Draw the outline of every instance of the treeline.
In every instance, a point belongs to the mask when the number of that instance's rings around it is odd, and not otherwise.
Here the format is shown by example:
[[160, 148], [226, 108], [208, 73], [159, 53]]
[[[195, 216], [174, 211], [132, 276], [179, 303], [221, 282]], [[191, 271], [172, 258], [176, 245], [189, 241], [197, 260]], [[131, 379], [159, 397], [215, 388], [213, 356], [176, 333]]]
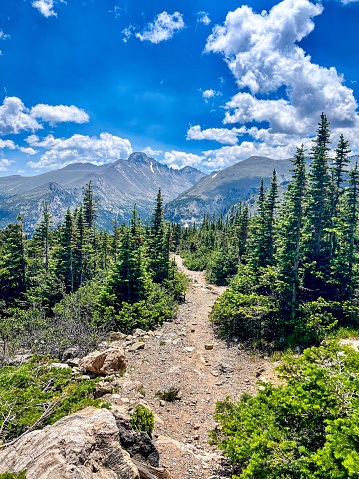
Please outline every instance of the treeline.
[[204, 218], [200, 228], [192, 227], [182, 233], [178, 248], [183, 252], [189, 267], [207, 268], [208, 278], [218, 284], [225, 284], [226, 280], [230, 280], [230, 287], [215, 304], [212, 311], [212, 318], [227, 333], [234, 334], [258, 344], [290, 345], [315, 343], [322, 339], [331, 329], [349, 325], [358, 325], [358, 196], [359, 174], [357, 165], [348, 172], [349, 143], [341, 135], [333, 163], [329, 156], [330, 133], [327, 118], [322, 114], [315, 140], [309, 154], [311, 161], [308, 172], [306, 166], [306, 150], [298, 147], [293, 161], [292, 180], [288, 185], [283, 201], [279, 202], [278, 183], [275, 170], [269, 188], [265, 188], [262, 181], [259, 191], [256, 216], [249, 218], [247, 207], [242, 206], [224, 221]]
[[82, 205], [73, 212], [68, 210], [61, 225], [53, 227], [51, 213], [45, 203], [42, 219], [31, 238], [24, 236], [20, 215], [16, 224], [10, 224], [0, 232], [0, 332], [3, 344], [3, 353], [10, 346], [24, 347], [36, 352], [47, 352], [58, 356], [64, 348], [73, 344], [87, 349], [106, 331], [119, 329], [125, 331], [138, 327], [145, 329], [172, 317], [185, 291], [185, 278], [177, 272], [175, 263], [170, 260], [171, 226], [163, 220], [163, 200], [160, 190], [157, 196], [155, 209], [148, 225], [143, 226], [135, 207], [128, 225], [120, 224], [115, 218], [112, 232], [100, 231], [95, 227], [98, 216], [97, 202], [90, 182], [86, 187]]

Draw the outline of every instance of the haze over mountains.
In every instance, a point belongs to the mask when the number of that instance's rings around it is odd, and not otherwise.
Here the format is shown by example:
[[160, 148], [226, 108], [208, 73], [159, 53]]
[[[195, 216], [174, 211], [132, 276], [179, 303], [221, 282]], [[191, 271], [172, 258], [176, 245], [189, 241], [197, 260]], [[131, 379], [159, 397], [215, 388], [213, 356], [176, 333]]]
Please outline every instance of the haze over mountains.
[[268, 186], [274, 169], [276, 169], [279, 183], [282, 184], [288, 182], [291, 178], [290, 170], [292, 165], [290, 160], [276, 160], [264, 157], [252, 156], [225, 169], [211, 174], [203, 178], [195, 185], [167, 204], [165, 208], [165, 217], [173, 221], [181, 223], [183, 225], [201, 221], [205, 213], [218, 215], [227, 211], [230, 206], [241, 200], [245, 200], [253, 199], [258, 190], [262, 177], [264, 180], [264, 185]]
[[99, 198], [100, 221], [97, 227], [111, 229], [116, 214], [120, 222], [129, 218], [135, 202], [138, 211], [142, 217], [147, 217], [152, 211], [158, 189], [161, 188], [165, 201], [169, 201], [198, 182], [205, 174], [195, 168], [187, 167], [177, 171], [148, 157], [145, 153], [134, 153], [126, 160], [120, 159], [113, 163], [101, 166], [96, 166], [89, 163], [77, 163], [69, 165], [61, 169], [30, 177], [23, 177], [19, 175], [4, 177], [0, 177], [0, 227], [4, 227], [10, 222], [15, 222], [18, 214], [23, 215], [25, 231], [31, 233], [42, 216], [43, 205], [47, 202], [53, 216], [54, 225], [62, 220], [67, 208], [73, 209], [81, 203], [85, 186], [91, 179], [95, 196]]
[[[269, 186], [273, 170], [275, 168], [282, 192], [290, 180], [292, 164], [289, 159], [279, 160], [255, 156], [209, 175], [189, 166], [176, 170], [168, 167], [143, 153], [133, 153], [128, 160], [121, 159], [111, 164], [98, 166], [88, 163], [74, 163], [61, 169], [30, 177], [24, 177], [17, 175], [0, 178], [0, 228], [4, 227], [10, 222], [15, 222], [18, 214], [23, 215], [25, 232], [32, 233], [36, 224], [42, 217], [43, 206], [47, 202], [53, 216], [54, 224], [60, 223], [68, 207], [72, 210], [81, 204], [85, 185], [91, 180], [93, 185], [94, 193], [100, 200], [98, 204], [101, 219], [98, 224], [99, 228], [111, 229], [116, 214], [120, 222], [128, 220], [135, 203], [138, 211], [144, 219], [151, 214], [159, 187], [164, 195], [165, 209], [165, 219], [179, 223], [183, 226], [194, 222], [199, 223], [205, 213], [218, 215], [227, 212], [230, 207], [242, 200], [253, 204], [262, 178], [265, 186]], [[352, 156], [351, 167], [359, 160], [359, 156]]]

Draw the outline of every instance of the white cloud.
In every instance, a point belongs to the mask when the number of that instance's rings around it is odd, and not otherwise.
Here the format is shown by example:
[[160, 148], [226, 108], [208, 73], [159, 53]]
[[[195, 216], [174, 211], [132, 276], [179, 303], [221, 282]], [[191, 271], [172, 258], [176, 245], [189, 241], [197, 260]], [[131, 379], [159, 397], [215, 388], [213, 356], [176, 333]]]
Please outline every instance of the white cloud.
[[2, 159], [0, 159], [0, 171], [6, 171], [10, 165], [14, 163], [14, 160]]
[[208, 99], [213, 97], [217, 94], [216, 93], [213, 89], [209, 89], [204, 91], [203, 90], [202, 96], [204, 99]]
[[18, 97], [6, 97], [3, 102], [3, 104], [0, 108], [0, 135], [13, 134], [18, 134], [22, 130], [30, 130], [34, 131], [43, 128], [42, 125], [37, 122], [36, 119], [29, 115], [29, 111]]
[[30, 155], [32, 156], [38, 153], [38, 151], [30, 147], [26, 148], [27, 147], [18, 147], [19, 150], [24, 153], [28, 155]]
[[12, 150], [16, 149], [16, 147], [15, 143], [11, 140], [4, 140], [0, 139], [0, 149], [8, 148]]
[[171, 152], [165, 152], [165, 163], [172, 167], [176, 169], [180, 168], [184, 166], [193, 166], [191, 167], [198, 166], [205, 158], [205, 156], [201, 156], [190, 153], [181, 152], [172, 150]]
[[[313, 17], [323, 13], [323, 5], [306, 0], [284, 0], [272, 8], [269, 12], [255, 13], [249, 6], [243, 6], [228, 14], [223, 25], [216, 25], [207, 40], [205, 51], [222, 54], [236, 81], [239, 91], [226, 105], [224, 124], [238, 123], [246, 126], [252, 122], [263, 123], [265, 127], [261, 128], [254, 127], [246, 129], [246, 133], [254, 139], [253, 148], [262, 155], [285, 155], [315, 133], [321, 112], [326, 113], [330, 122], [333, 145], [341, 132], [349, 138], [353, 150], [359, 150], [359, 118], [356, 110], [358, 105], [351, 89], [345, 86], [343, 77], [334, 67], [324, 68], [312, 62], [310, 56], [297, 44], [314, 29]], [[220, 149], [214, 156], [213, 163], [218, 159], [219, 163], [216, 167], [229, 160], [224, 160], [223, 153], [228, 153], [232, 161], [243, 159], [243, 152], [254, 154], [251, 150], [250, 142], [245, 142], [241, 145], [233, 146], [231, 150]], [[286, 93], [275, 99], [270, 95], [280, 89]], [[196, 134], [202, 136], [206, 130], [196, 130]]]
[[147, 146], [143, 151], [147, 156], [152, 157], [156, 157], [163, 153], [162, 152], [161, 150], [153, 150], [151, 147]]
[[61, 138], [55, 138], [52, 134], [42, 139], [35, 135], [29, 136], [26, 141], [33, 147], [44, 148], [48, 150], [43, 154], [38, 162], [31, 161], [26, 164], [32, 168], [45, 169], [43, 168], [52, 169], [62, 167], [74, 162], [89, 162], [98, 165], [100, 165], [115, 161], [120, 158], [126, 158], [132, 153], [132, 149], [130, 141], [107, 133], [101, 133], [99, 138], [80, 135], [76, 134], [67, 139]]
[[176, 32], [182, 30], [185, 26], [182, 15], [178, 12], [172, 13], [174, 14], [169, 14], [165, 11], [157, 15], [153, 23], [148, 23], [142, 33], [136, 33], [136, 37], [143, 41], [149, 41], [156, 44], [167, 40], [172, 38]]
[[46, 17], [47, 18], [51, 16], [57, 16], [56, 11], [55, 13], [53, 9], [54, 7], [54, 0], [34, 0], [32, 4], [33, 7], [38, 9], [40, 13]]
[[84, 110], [77, 107], [73, 105], [69, 106], [61, 105], [53, 106], [45, 104], [39, 104], [31, 109], [31, 116], [35, 118], [39, 118], [44, 121], [49, 122], [52, 126], [58, 123], [63, 122], [85, 123], [89, 121], [89, 116]]
[[197, 13], [197, 21], [198, 23], [202, 23], [206, 25], [210, 25], [208, 24], [211, 23], [211, 19], [209, 17], [208, 13], [202, 11]]
[[20, 169], [16, 172], [19, 174], [24, 174], [25, 172], [25, 170]]
[[0, 107], [0, 135], [17, 134], [22, 130], [35, 131], [44, 128], [38, 120], [49, 122], [53, 126], [60, 122], [67, 122], [84, 123], [89, 121], [89, 117], [85, 111], [73, 105], [69, 106], [62, 105], [52, 106], [43, 104], [39, 104], [30, 109], [26, 108], [23, 102], [18, 97], [6, 97]]
[[347, 4], [359, 2], [359, 0], [341, 0], [341, 2], [343, 5], [347, 5]]
[[247, 132], [247, 128], [243, 127], [241, 129], [233, 128], [231, 130], [223, 128], [213, 128], [202, 130], [200, 125], [196, 125], [189, 128], [187, 132], [187, 140], [211, 140], [216, 141], [223, 144], [234, 145], [238, 142], [238, 136], [243, 134]]
[[134, 34], [135, 28], [135, 27], [131, 25], [128, 27], [121, 31], [125, 36], [125, 38], [123, 38], [123, 42], [127, 43], [127, 42], [132, 35]]
[[1, 40], [5, 40], [10, 38], [10, 35], [4, 33], [3, 30], [0, 30], [0, 38]]
[[284, 159], [292, 157], [296, 150], [296, 145], [292, 144], [289, 144], [285, 146], [280, 146], [272, 147], [263, 143], [248, 141], [244, 141], [240, 145], [230, 146], [226, 146], [216, 150], [209, 150], [204, 152], [207, 158], [203, 161], [202, 166], [209, 169], [225, 168], [239, 161], [246, 159], [251, 156], [260, 156], [269, 157], [275, 159]]

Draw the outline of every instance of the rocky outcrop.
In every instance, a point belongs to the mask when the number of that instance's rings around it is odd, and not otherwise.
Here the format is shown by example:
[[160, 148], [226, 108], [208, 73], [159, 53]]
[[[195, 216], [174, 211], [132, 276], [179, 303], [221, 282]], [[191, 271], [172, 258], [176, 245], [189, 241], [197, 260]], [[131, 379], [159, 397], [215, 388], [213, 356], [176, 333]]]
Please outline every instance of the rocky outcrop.
[[139, 479], [138, 469], [132, 462], [128, 453], [122, 449], [119, 440], [119, 429], [112, 413], [108, 410], [89, 407], [62, 419], [53, 425], [32, 432], [22, 437], [12, 445], [0, 450], [0, 473], [10, 472], [17, 473], [27, 469], [26, 479], [90, 479], [94, 477], [98, 479]]
[[153, 467], [159, 468], [159, 454], [150, 437], [146, 432], [134, 430], [129, 420], [120, 415], [115, 415], [117, 424], [119, 431], [119, 435], [121, 446], [128, 452], [129, 452], [132, 458], [142, 463], [146, 463]]
[[99, 375], [108, 375], [112, 374], [117, 373], [126, 369], [126, 363], [124, 350], [120, 348], [110, 348], [103, 351], [96, 351], [85, 357], [81, 361], [80, 366], [85, 370], [93, 373]]

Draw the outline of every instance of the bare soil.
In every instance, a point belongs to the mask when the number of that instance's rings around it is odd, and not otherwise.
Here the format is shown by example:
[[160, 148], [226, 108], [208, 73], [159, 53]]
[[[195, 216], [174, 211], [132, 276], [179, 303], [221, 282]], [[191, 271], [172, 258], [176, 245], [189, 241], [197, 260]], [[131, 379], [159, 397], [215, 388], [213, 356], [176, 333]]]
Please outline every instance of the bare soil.
[[[145, 348], [134, 352], [127, 352], [129, 378], [142, 386], [141, 392], [137, 392], [137, 400], [142, 397], [142, 401], [155, 413], [155, 427], [153, 436], [161, 457], [161, 462], [171, 473], [173, 479], [212, 479], [226, 476], [224, 465], [225, 461], [220, 452], [208, 444], [208, 432], [216, 426], [213, 418], [216, 402], [224, 399], [229, 396], [236, 401], [244, 392], [255, 394], [258, 379], [268, 378], [272, 375], [273, 365], [270, 361], [247, 353], [237, 339], [230, 342], [217, 337], [208, 316], [212, 306], [219, 296], [224, 292], [225, 288], [206, 284], [204, 272], [195, 272], [187, 270], [183, 265], [181, 257], [175, 256], [179, 270], [185, 272], [192, 281], [188, 289], [185, 302], [180, 305], [177, 316], [174, 321], [165, 323], [151, 335], [145, 337]], [[156, 395], [161, 386], [170, 383], [180, 387], [180, 398], [172, 402], [161, 401]]]

